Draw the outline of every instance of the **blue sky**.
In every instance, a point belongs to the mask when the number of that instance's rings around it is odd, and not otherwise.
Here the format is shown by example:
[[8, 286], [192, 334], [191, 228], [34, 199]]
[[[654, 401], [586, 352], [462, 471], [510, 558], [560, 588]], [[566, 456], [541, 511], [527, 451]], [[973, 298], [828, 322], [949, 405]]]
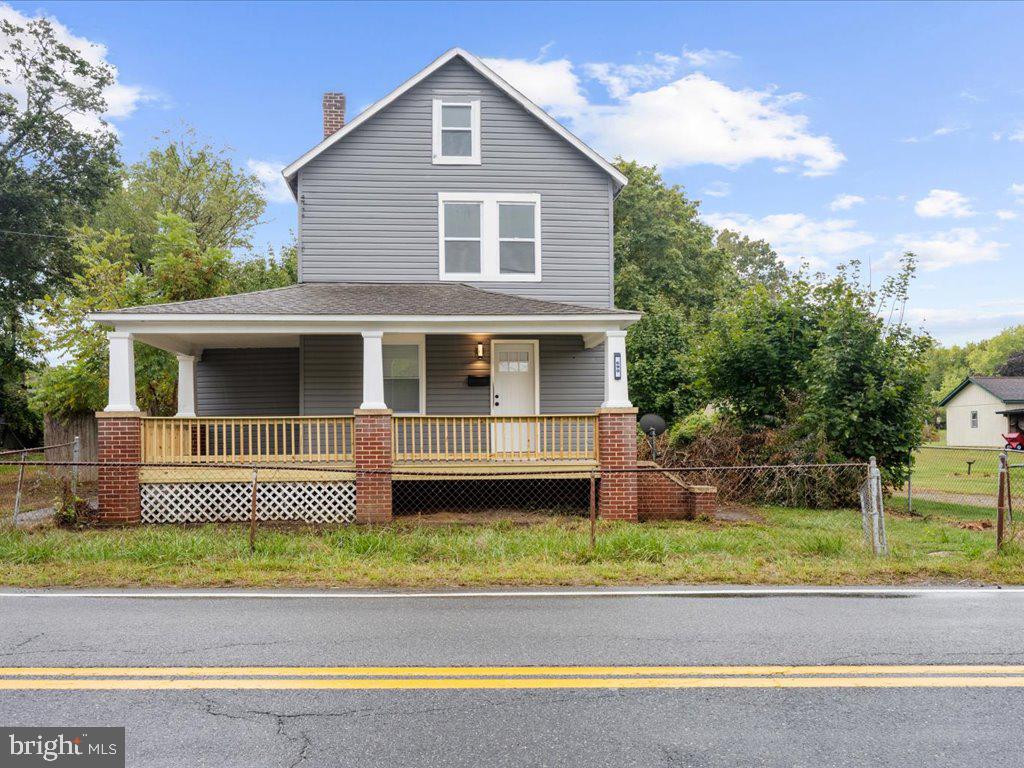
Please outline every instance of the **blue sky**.
[[0, 15], [51, 15], [75, 38], [103, 45], [102, 55], [119, 70], [111, 113], [127, 160], [137, 159], [161, 133], [193, 126], [205, 140], [230, 147], [238, 161], [264, 173], [271, 202], [257, 238], [261, 245], [288, 242], [296, 211], [276, 180], [276, 170], [314, 145], [320, 136], [320, 96], [326, 89], [346, 92], [350, 118], [455, 44], [486, 58], [509, 79], [600, 151], [658, 163], [668, 180], [682, 184], [710, 222], [769, 239], [791, 264], [804, 259], [824, 268], [851, 258], [871, 259], [876, 280], [897, 253], [909, 247], [922, 258], [910, 315], [945, 343], [981, 338], [1024, 319], [1018, 287], [1024, 274], [1024, 81], [1024, 46], [1020, 45], [1024, 6], [1011, 4], [575, 4], [31, 3], [0, 4]]

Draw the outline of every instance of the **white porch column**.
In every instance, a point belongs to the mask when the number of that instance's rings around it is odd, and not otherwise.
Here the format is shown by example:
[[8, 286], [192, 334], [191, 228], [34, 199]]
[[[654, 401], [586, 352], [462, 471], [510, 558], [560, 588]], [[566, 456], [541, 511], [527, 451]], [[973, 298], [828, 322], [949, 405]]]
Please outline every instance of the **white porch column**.
[[177, 410], [176, 417], [187, 417], [192, 418], [196, 417], [195, 396], [195, 365], [196, 359], [194, 355], [177, 354], [178, 368], [177, 401]]
[[628, 388], [626, 352], [626, 330], [610, 330], [605, 333], [605, 400], [602, 404], [602, 408], [631, 408], [632, 404], [629, 399]]
[[378, 330], [362, 332], [363, 342], [363, 400], [359, 408], [365, 410], [383, 410], [388, 408], [384, 400], [382, 338], [383, 332]]
[[135, 373], [133, 337], [130, 332], [107, 332], [109, 347], [109, 376], [107, 412], [122, 412], [137, 413]]

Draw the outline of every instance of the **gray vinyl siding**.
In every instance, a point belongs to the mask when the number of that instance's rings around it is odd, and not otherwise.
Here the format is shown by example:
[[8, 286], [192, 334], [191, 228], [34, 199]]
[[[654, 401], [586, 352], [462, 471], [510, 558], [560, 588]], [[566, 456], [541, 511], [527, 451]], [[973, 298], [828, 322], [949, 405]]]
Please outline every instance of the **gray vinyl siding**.
[[[362, 338], [354, 335], [318, 335], [301, 337], [299, 349], [207, 349], [197, 367], [197, 405], [200, 416], [288, 415], [347, 415], [359, 406], [362, 398]], [[426, 336], [426, 413], [441, 415], [488, 415], [490, 411], [490, 387], [469, 387], [468, 375], [490, 375], [490, 336], [430, 335]], [[591, 413], [603, 400], [603, 345], [586, 350], [579, 335], [539, 336], [540, 366], [540, 405], [542, 414]], [[484, 343], [485, 360], [476, 360], [476, 342]]]
[[363, 344], [361, 336], [353, 335], [323, 336], [302, 336], [300, 342], [302, 366], [302, 415], [340, 415], [349, 414], [360, 405], [362, 398], [362, 366]]
[[[303, 281], [364, 281], [431, 282], [439, 280], [438, 191], [531, 192], [541, 195], [542, 281], [533, 283], [473, 282], [478, 287], [532, 297], [599, 307], [612, 306], [611, 213], [612, 180], [605, 172], [463, 62], [455, 58], [299, 171], [301, 267]], [[481, 165], [433, 165], [432, 160], [432, 100], [435, 95], [455, 92], [481, 98]]]
[[[490, 411], [490, 387], [468, 387], [468, 375], [490, 375], [490, 338], [486, 336], [428, 336], [426, 340], [427, 396], [427, 413], [441, 415], [488, 415]], [[575, 413], [589, 413], [599, 407], [604, 398], [603, 387], [603, 345], [586, 350], [579, 335], [539, 336], [540, 372], [540, 409], [542, 414]], [[479, 340], [485, 343], [485, 361], [476, 361], [476, 344]]]
[[598, 408], [604, 400], [604, 344], [588, 349], [584, 348], [582, 336], [541, 336], [540, 341], [540, 409], [542, 414], [575, 413], [588, 413]]
[[196, 405], [199, 416], [294, 415], [299, 412], [299, 350], [292, 348], [263, 348], [259, 349], [206, 349], [196, 367]]

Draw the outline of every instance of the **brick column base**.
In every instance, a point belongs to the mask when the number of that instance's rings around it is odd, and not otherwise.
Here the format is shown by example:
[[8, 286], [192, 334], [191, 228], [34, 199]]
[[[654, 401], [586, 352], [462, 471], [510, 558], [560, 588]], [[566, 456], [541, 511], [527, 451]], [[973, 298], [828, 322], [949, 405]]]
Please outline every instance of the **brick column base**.
[[[141, 505], [138, 463], [142, 461], [141, 448], [141, 420], [138, 415], [113, 412], [98, 412], [97, 416], [98, 434], [98, 494], [99, 500], [98, 523], [106, 525], [135, 525], [141, 522]], [[135, 463], [135, 466], [109, 466], [108, 462], [112, 464], [123, 463]]]
[[638, 521], [637, 476], [636, 471], [610, 471], [615, 470], [635, 470], [637, 466], [637, 408], [604, 408], [598, 410], [598, 429], [599, 457], [601, 473], [598, 504], [601, 519]]
[[390, 473], [392, 466], [392, 419], [390, 410], [366, 410], [356, 409], [355, 414], [354, 441], [354, 455], [356, 474], [356, 520], [360, 523], [389, 523], [392, 518], [392, 481]]

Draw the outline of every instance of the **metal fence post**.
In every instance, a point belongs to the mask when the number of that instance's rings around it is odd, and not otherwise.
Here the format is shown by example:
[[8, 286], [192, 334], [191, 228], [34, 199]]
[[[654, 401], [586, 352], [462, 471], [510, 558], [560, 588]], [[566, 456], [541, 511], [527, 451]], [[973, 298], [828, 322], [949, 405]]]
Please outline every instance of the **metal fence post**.
[[79, 475], [79, 463], [81, 459], [81, 449], [80, 438], [77, 434], [73, 439], [72, 450], [71, 485], [71, 493], [73, 497], [77, 499], [77, 495]]
[[880, 470], [877, 465], [876, 459], [873, 455], [869, 461], [869, 478], [868, 499], [870, 510], [871, 543], [874, 554], [887, 554], [888, 550], [885, 530], [883, 502]]
[[908, 514], [913, 515], [913, 500], [912, 487], [913, 465], [914, 459], [913, 452], [911, 452], [908, 465], [907, 486], [907, 506]]
[[1005, 529], [1006, 505], [1008, 478], [1008, 472], [1007, 457], [1004, 451], [1000, 456], [1000, 463], [998, 477], [997, 508], [997, 516], [996, 539], [997, 552], [1001, 550], [1003, 543]]
[[589, 481], [589, 507], [590, 527], [589, 538], [591, 551], [595, 550], [596, 540], [596, 501], [595, 476], [593, 471], [591, 471]]
[[25, 468], [25, 464], [27, 452], [23, 451], [21, 454], [14, 504], [12, 515], [12, 524], [16, 526], [21, 504], [22, 490]]

